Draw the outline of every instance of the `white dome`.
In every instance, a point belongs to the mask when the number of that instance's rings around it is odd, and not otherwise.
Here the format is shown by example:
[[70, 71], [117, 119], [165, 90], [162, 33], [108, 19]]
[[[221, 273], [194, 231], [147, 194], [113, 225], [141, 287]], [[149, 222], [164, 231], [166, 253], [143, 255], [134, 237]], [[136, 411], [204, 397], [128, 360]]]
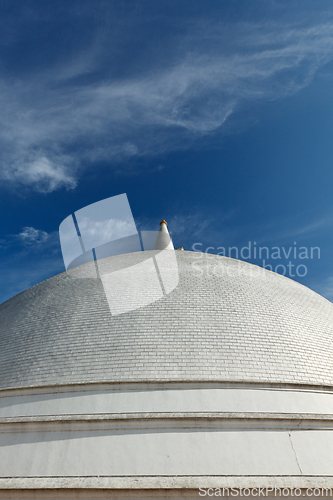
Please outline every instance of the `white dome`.
[[[164, 292], [160, 299], [152, 293], [150, 303], [144, 307], [126, 308], [131, 287], [136, 287], [135, 274], [125, 270], [147, 269], [146, 262], [158, 258], [159, 251], [141, 252], [117, 256], [86, 264], [54, 277], [12, 298], [0, 306], [0, 499], [24, 490], [24, 498], [159, 498], [174, 497], [198, 498], [199, 487], [210, 496], [222, 488], [251, 488], [245, 496], [258, 496], [257, 487], [300, 488], [298, 496], [307, 496], [306, 488], [333, 488], [333, 373], [332, 368], [333, 304], [305, 287], [284, 277], [241, 261], [199, 253], [165, 250], [178, 260], [177, 280], [163, 280]], [[96, 269], [131, 276], [128, 292], [121, 287], [111, 290], [118, 301], [115, 315], [100, 278], [96, 278]], [[163, 279], [166, 268], [158, 267]]]
[[[241, 261], [219, 256], [180, 251], [176, 252], [179, 272], [179, 284], [172, 292], [147, 306], [112, 317], [101, 281], [93, 278], [84, 278], [91, 264], [86, 264], [71, 271], [54, 277], [16, 296], [0, 306], [0, 333], [1, 343], [0, 384], [2, 388], [104, 382], [211, 380], [283, 383], [333, 386], [333, 304], [309, 289], [287, 278]], [[112, 270], [127, 268], [158, 253], [153, 251], [121, 255], [104, 259], [104, 263]]]

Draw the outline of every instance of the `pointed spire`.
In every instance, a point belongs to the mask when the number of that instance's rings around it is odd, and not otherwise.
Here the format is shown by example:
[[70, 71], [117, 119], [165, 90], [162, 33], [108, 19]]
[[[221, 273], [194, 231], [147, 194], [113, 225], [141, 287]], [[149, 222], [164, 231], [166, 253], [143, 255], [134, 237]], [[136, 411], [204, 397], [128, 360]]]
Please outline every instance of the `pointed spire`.
[[160, 250], [169, 249], [174, 250], [174, 246], [167, 228], [167, 222], [163, 219], [160, 223], [160, 229], [158, 233], [154, 248], [154, 250]]

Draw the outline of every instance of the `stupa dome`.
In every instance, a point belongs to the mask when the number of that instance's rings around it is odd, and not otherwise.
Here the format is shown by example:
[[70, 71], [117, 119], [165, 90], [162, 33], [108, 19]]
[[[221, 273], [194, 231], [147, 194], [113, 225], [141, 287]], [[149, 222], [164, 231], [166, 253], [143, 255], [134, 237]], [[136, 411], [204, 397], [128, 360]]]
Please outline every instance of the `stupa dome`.
[[[14, 297], [0, 306], [0, 335], [1, 341], [0, 388], [9, 388], [107, 382], [180, 381], [266, 382], [333, 386], [333, 305], [321, 296], [292, 280], [244, 262], [220, 256], [182, 251], [177, 254], [179, 285], [170, 293], [149, 305], [115, 316], [111, 314], [101, 280], [84, 276], [91, 263], [83, 265], [45, 281]], [[152, 251], [120, 255], [104, 259], [106, 265], [113, 270], [129, 268], [159, 253]]]
[[220, 496], [220, 488], [225, 488], [224, 496], [237, 496], [246, 488], [245, 496], [258, 496], [258, 487], [265, 487], [264, 494], [274, 494], [274, 488], [284, 488], [283, 497], [312, 496], [328, 496], [325, 488], [333, 490], [333, 365], [333, 304], [309, 289], [287, 278], [242, 261], [214, 255], [165, 248], [167, 225], [163, 221], [155, 249], [103, 258], [74, 267], [19, 294], [0, 306], [0, 499], [22, 494], [26, 498], [196, 498], [200, 496]]

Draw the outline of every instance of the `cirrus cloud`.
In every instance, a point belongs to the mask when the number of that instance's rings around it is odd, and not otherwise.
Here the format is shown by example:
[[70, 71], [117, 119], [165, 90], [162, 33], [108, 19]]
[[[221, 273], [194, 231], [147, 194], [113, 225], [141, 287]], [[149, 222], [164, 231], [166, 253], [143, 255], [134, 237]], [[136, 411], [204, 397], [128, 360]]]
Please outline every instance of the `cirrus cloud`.
[[101, 162], [107, 162], [119, 171], [118, 162], [136, 156], [157, 154], [184, 148], [200, 137], [228, 130], [229, 117], [242, 109], [242, 103], [283, 97], [295, 93], [310, 83], [315, 73], [333, 58], [333, 23], [316, 20], [309, 26], [271, 23], [239, 24], [229, 31], [223, 24], [214, 22], [190, 25], [182, 38], [167, 41], [164, 65], [148, 66], [144, 70], [122, 78], [103, 74], [105, 46], [94, 46], [94, 53], [99, 52], [95, 65], [89, 53], [85, 64], [83, 55], [78, 53], [79, 64], [73, 66], [69, 72], [68, 62], [48, 68], [19, 80], [5, 77], [0, 82], [0, 177], [3, 182], [27, 186], [41, 192], [50, 192], [60, 188], [74, 189], [82, 172]]

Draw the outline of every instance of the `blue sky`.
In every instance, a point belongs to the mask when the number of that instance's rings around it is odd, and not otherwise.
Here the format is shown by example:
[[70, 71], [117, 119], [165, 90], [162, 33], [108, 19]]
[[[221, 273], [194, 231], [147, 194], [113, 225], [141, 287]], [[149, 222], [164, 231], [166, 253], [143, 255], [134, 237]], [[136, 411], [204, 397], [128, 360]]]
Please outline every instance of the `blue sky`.
[[[266, 246], [271, 255], [245, 259], [259, 265], [285, 266], [286, 274], [333, 301], [333, 204], [332, 197], [333, 175], [333, 8], [331, 0], [249, 1], [245, 0], [203, 1], [188, 0], [160, 1], [31, 1], [2, 2], [0, 9], [0, 228], [1, 302], [24, 289], [64, 270], [58, 235], [59, 225], [70, 213], [105, 198], [126, 192], [139, 229], [157, 229], [162, 217], [167, 220], [176, 246], [221, 252], [221, 248]], [[298, 258], [312, 247], [320, 247], [320, 256], [314, 251], [312, 259]], [[281, 258], [272, 258], [273, 247], [280, 249]]]

